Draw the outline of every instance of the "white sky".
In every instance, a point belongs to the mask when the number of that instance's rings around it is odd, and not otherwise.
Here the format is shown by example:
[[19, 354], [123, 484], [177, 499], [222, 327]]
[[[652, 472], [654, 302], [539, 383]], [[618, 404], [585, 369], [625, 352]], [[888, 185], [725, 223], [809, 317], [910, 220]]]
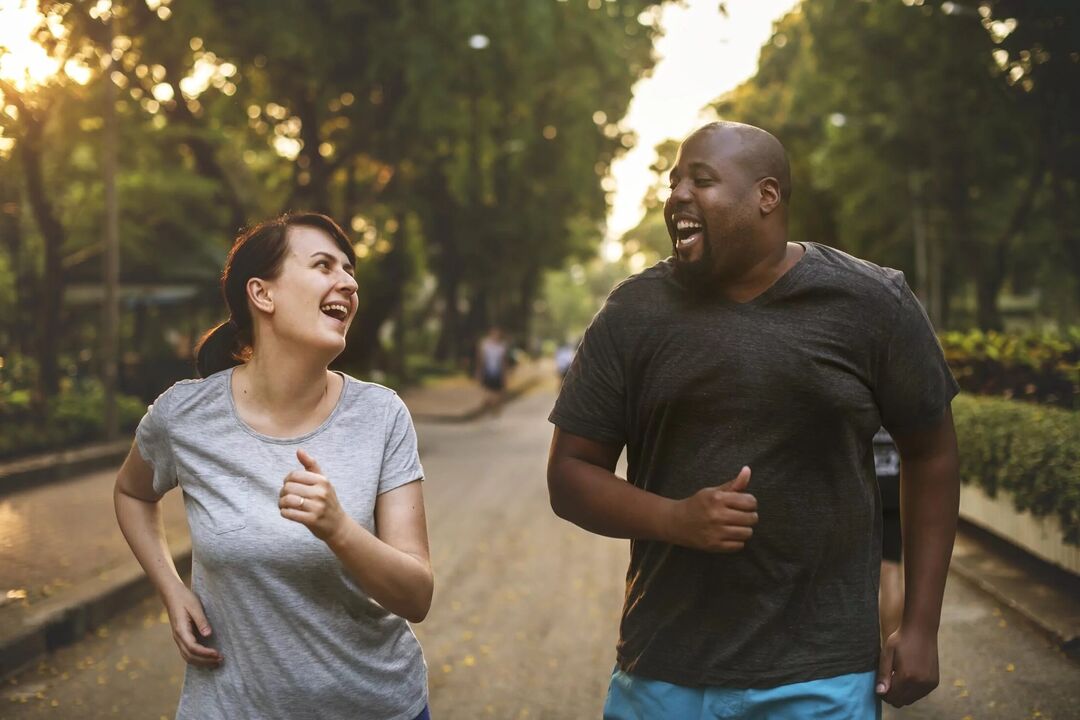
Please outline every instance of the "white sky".
[[726, 18], [718, 11], [719, 0], [687, 0], [685, 7], [669, 5], [664, 8], [661, 23], [665, 33], [656, 46], [658, 61], [651, 77], [637, 82], [625, 122], [638, 136], [638, 144], [613, 164], [612, 175], [616, 183], [615, 199], [608, 217], [608, 238], [614, 240], [635, 226], [643, 215], [641, 201], [651, 182], [649, 167], [655, 159], [654, 147], [667, 138], [681, 139], [698, 126], [712, 118], [700, 112], [706, 104], [755, 74], [760, 48], [770, 37], [773, 24], [797, 4], [797, 0], [728, 0]]

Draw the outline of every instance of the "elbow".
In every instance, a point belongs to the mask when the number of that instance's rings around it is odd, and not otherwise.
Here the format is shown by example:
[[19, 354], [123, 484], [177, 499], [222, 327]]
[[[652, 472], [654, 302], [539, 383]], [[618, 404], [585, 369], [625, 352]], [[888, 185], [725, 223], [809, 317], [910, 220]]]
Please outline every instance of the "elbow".
[[557, 465], [553, 464], [548, 469], [547, 479], [550, 505], [555, 515], [561, 519], [566, 520], [570, 520], [569, 516], [569, 504], [567, 501], [565, 486], [563, 479]]
[[425, 586], [420, 594], [420, 599], [413, 607], [407, 608], [405, 613], [402, 616], [411, 623], [416, 624], [423, 622], [429, 614], [433, 598], [434, 585], [433, 576], [429, 573], [426, 579]]

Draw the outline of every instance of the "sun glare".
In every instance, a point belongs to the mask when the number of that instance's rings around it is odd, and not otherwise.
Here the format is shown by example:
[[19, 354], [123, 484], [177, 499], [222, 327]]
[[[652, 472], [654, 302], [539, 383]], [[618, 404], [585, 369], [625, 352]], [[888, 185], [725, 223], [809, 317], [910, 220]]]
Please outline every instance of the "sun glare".
[[[82, 84], [88, 81], [91, 73], [80, 61], [70, 60], [63, 66], [32, 39], [32, 33], [42, 20], [37, 0], [0, 0], [0, 78], [10, 83], [15, 89], [22, 91], [45, 84], [54, 77], [62, 73], [75, 82]], [[47, 25], [56, 36], [64, 31], [58, 19], [54, 22], [51, 17]]]

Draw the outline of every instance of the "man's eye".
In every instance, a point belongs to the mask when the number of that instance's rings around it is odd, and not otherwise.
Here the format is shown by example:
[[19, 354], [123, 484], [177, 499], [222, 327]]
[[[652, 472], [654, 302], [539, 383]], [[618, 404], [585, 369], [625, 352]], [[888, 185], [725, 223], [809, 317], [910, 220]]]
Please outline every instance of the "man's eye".
[[695, 178], [694, 181], [695, 186], [700, 187], [704, 187], [712, 184], [712, 180], [709, 178]]

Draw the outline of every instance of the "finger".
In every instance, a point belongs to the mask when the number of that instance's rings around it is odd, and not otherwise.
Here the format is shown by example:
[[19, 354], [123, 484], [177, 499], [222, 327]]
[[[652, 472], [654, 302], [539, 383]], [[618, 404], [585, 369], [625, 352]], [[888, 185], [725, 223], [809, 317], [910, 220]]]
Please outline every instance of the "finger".
[[304, 450], [298, 449], [296, 454], [298, 459], [307, 471], [317, 474], [322, 475], [322, 472], [316, 460]]
[[734, 480], [733, 480], [729, 489], [732, 492], [743, 492], [747, 487], [749, 483], [751, 474], [751, 470], [748, 466], [744, 466]]
[[753, 531], [750, 527], [740, 526], [728, 526], [724, 534], [725, 540], [730, 540], [744, 543], [752, 537]]
[[729, 508], [740, 511], [747, 512], [755, 512], [757, 509], [757, 504], [756, 497], [750, 493], [742, 492], [734, 492], [728, 491], [722, 498], [722, 502]]
[[192, 622], [202, 637], [209, 637], [212, 633], [212, 628], [199, 602], [193, 605], [185, 608], [190, 616]]
[[877, 694], [883, 696], [889, 693], [892, 686], [892, 681], [894, 654], [894, 649], [891, 643], [886, 642], [880, 654], [876, 690]]
[[186, 659], [191, 659], [213, 661], [219, 661], [221, 657], [217, 650], [200, 644], [196, 639], [190, 627], [186, 628], [178, 628], [174, 633], [177, 643]]
[[284, 484], [279, 492], [279, 497], [283, 497], [287, 495], [294, 495], [307, 498], [318, 498], [320, 494], [315, 486], [308, 484], [301, 483], [293, 481], [289, 481]]
[[284, 518], [308, 526], [315, 522], [317, 518], [316, 514], [312, 512], [306, 507], [303, 509], [285, 506], [280, 508], [280, 515]]
[[308, 486], [317, 484], [326, 480], [324, 476], [304, 470], [298, 470], [290, 472], [284, 479], [283, 484], [290, 483], [290, 482]]

